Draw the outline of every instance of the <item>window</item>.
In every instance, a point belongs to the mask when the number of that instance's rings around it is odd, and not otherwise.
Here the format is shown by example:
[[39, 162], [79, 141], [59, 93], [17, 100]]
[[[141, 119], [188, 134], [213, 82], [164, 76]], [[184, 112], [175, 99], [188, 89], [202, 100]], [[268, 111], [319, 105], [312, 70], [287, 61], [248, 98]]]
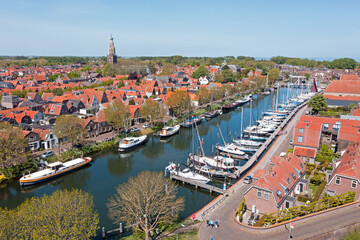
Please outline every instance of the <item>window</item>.
[[354, 180], [353, 179], [351, 186], [352, 188], [356, 189], [357, 182]]
[[285, 203], [285, 207], [288, 208], [290, 207], [290, 204], [287, 200]]
[[[340, 129], [341, 125], [341, 123], [339, 122], [335, 122], [337, 123], [333, 124], [333, 129], [337, 129], [336, 130]], [[339, 123], [339, 124], [338, 125], [338, 123]]]
[[269, 199], [269, 193], [265, 191], [264, 192], [264, 199], [267, 200]]
[[329, 128], [329, 124], [327, 123], [324, 124], [324, 129], [328, 130], [327, 129]]
[[261, 198], [262, 197], [262, 193], [260, 189], [258, 189], [257, 196], [257, 197]]
[[298, 133], [304, 133], [304, 128], [299, 128]]
[[339, 177], [337, 177], [335, 183], [335, 184], [340, 185], [340, 182], [341, 178]]
[[298, 143], [302, 143], [303, 141], [303, 136], [298, 136], [297, 141]]

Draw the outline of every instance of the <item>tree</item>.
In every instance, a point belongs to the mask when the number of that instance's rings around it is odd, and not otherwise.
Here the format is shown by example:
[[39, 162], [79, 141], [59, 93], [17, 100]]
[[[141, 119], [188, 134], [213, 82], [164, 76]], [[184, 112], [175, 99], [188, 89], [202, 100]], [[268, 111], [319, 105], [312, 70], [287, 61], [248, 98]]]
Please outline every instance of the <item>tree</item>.
[[14, 90], [11, 94], [15, 96], [18, 96], [20, 98], [25, 98], [27, 94], [27, 91], [25, 90]]
[[287, 57], [279, 56], [275, 56], [277, 57], [273, 57], [269, 60], [277, 64], [285, 64], [288, 58]]
[[199, 93], [199, 104], [201, 105], [209, 103], [211, 100], [211, 92], [205, 88], [200, 88], [198, 95]]
[[123, 81], [120, 81], [117, 86], [117, 88], [120, 88], [125, 86]]
[[306, 73], [305, 76], [308, 81], [310, 77], [310, 73]]
[[160, 74], [159, 75], [163, 76], [167, 76], [174, 73], [175, 70], [176, 72], [176, 66], [173, 64], [169, 63], [165, 63], [162, 67], [162, 70]]
[[[67, 139], [72, 143], [72, 147], [76, 140], [77, 141], [81, 141], [83, 138], [86, 131], [83, 127], [82, 124], [82, 120], [75, 116], [71, 115], [60, 115], [60, 116], [56, 118], [54, 130], [54, 134], [59, 138]], [[60, 145], [59, 147], [59, 154], [60, 152]]]
[[281, 69], [275, 68], [271, 69], [268, 73], [268, 83], [270, 84], [278, 80], [279, 80], [280, 70]]
[[214, 76], [214, 82], [223, 83], [225, 79], [224, 80], [224, 76], [220, 73], [216, 73]]
[[125, 221], [127, 225], [131, 225], [136, 224], [143, 230], [147, 239], [149, 239], [152, 231], [156, 228], [159, 223], [170, 223], [176, 219], [178, 213], [184, 209], [184, 198], [177, 198], [177, 187], [169, 178], [164, 178], [162, 173], [143, 171], [136, 176], [130, 178], [129, 181], [117, 186], [115, 195], [109, 199], [107, 205], [109, 212], [109, 216], [116, 225], [121, 221]]
[[56, 89], [52, 89], [54, 90], [52, 91], [55, 96], [61, 96], [64, 92], [64, 90], [60, 88], [54, 88]]
[[172, 109], [176, 115], [178, 115], [182, 113], [182, 112], [186, 110], [190, 111], [191, 107], [191, 101], [188, 92], [177, 90], [170, 95], [167, 100], [167, 105], [172, 108]]
[[191, 77], [195, 79], [199, 79], [201, 77], [207, 76], [209, 73], [209, 71], [206, 66], [200, 65], [202, 66], [200, 66], [195, 70], [191, 76]]
[[313, 112], [317, 113], [322, 109], [327, 108], [327, 103], [325, 98], [322, 94], [318, 94], [314, 96], [310, 99], [310, 100], [308, 104], [309, 107], [311, 107]]
[[142, 118], [147, 118], [147, 116], [150, 120], [151, 124], [155, 121], [163, 118], [164, 117], [165, 111], [162, 105], [158, 102], [150, 98], [151, 99], [146, 100], [145, 104], [142, 105], [140, 109], [140, 111]]
[[25, 150], [28, 145], [27, 138], [25, 140], [21, 130], [12, 126], [11, 124], [7, 124], [0, 121], [0, 168], [6, 168], [17, 165], [23, 163], [27, 161]]
[[95, 72], [96, 70], [96, 73], [101, 74], [102, 74], [102, 72], [101, 68], [96, 68]]
[[156, 69], [155, 64], [151, 61], [150, 61], [147, 66], [148, 66], [149, 69], [152, 74], [155, 74], [156, 73]]
[[108, 76], [110, 70], [110, 66], [109, 63], [106, 63], [103, 68], [102, 76], [103, 75], [104, 76]]
[[356, 65], [357, 67], [357, 63], [354, 59], [350, 58], [342, 58], [340, 59], [336, 59], [329, 63], [328, 66], [329, 68], [336, 69], [355, 69]]
[[222, 87], [217, 87], [211, 90], [213, 99], [216, 100], [223, 98], [225, 95], [225, 89]]
[[34, 197], [26, 200], [14, 210], [0, 209], [0, 239], [52, 239], [56, 240], [69, 239], [89, 239], [96, 236], [96, 232], [99, 227], [99, 217], [95, 210], [92, 196], [88, 193], [78, 190], [58, 190], [49, 196], [45, 195], [39, 198]]
[[129, 101], [129, 105], [135, 105], [135, 103], [134, 99], [130, 99]]
[[74, 72], [69, 72], [67, 75], [68, 78], [78, 78], [82, 75], [78, 72], [72, 71]]
[[131, 117], [128, 106], [124, 104], [121, 100], [115, 100], [104, 110], [106, 121], [110, 124], [116, 129], [118, 130], [127, 126], [127, 124], [130, 120]]
[[[224, 82], [233, 82], [234, 80], [234, 76], [231, 70], [229, 69], [224, 69], [226, 70], [222, 70], [221, 73], [224, 78]], [[227, 66], [226, 64], [225, 66]]]
[[82, 67], [81, 70], [82, 72], [91, 71], [91, 67], [87, 65], [87, 66]]

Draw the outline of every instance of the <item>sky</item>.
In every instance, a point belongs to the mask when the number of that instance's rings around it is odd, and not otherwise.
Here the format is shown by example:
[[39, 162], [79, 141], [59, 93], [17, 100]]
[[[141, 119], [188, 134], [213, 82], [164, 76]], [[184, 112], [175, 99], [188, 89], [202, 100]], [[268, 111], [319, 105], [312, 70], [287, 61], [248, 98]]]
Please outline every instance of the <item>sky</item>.
[[0, 55], [47, 56], [105, 56], [107, 52], [109, 37], [112, 34], [118, 56], [169, 56], [173, 55], [192, 56], [246, 56], [261, 57], [282, 56], [308, 58], [331, 58], [350, 57], [358, 59], [360, 55], [360, 33], [359, 29], [360, 17], [360, 0], [312, 0], [292, 1], [268, 0], [209, 0], [205, 1], [199, 0], [143, 0], [86, 0], [61, 0], [0, 0], [0, 20], [1, 24]]

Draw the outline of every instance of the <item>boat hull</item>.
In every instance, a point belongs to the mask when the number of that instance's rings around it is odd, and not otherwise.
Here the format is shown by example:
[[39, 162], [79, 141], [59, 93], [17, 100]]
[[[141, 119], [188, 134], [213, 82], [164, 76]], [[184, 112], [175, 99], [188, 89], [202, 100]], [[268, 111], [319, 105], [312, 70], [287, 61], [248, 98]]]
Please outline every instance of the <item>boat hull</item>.
[[75, 171], [87, 165], [92, 161], [90, 160], [85, 162], [71, 168], [61, 172], [50, 175], [52, 176], [47, 176], [39, 179], [29, 180], [19, 180], [20, 184], [20, 186], [27, 186], [42, 183], [61, 176]]

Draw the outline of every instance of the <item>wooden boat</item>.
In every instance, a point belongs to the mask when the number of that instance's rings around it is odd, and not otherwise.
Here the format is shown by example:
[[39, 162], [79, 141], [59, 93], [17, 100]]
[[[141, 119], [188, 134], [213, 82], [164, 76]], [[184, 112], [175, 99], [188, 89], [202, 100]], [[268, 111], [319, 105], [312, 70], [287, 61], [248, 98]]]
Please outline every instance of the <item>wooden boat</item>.
[[31, 185], [47, 181], [78, 169], [90, 163], [92, 159], [91, 157], [85, 157], [83, 158], [78, 158], [64, 163], [60, 162], [56, 162], [48, 164], [45, 169], [23, 176], [19, 181], [21, 186], [24, 186]]

